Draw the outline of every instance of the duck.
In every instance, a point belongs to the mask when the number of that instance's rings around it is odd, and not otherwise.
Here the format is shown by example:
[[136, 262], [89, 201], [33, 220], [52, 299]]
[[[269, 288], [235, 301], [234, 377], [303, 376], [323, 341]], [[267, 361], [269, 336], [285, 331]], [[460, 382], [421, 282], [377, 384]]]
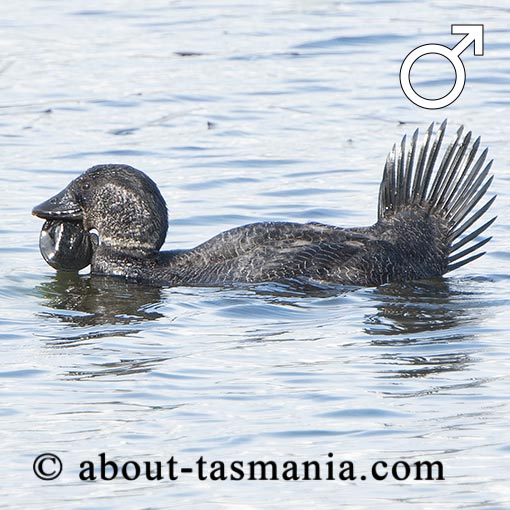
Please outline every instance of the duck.
[[306, 223], [271, 221], [253, 223], [226, 230], [193, 248], [162, 251], [168, 228], [168, 213], [166, 203], [155, 182], [143, 172], [125, 164], [105, 164], [93, 166], [75, 179], [62, 191], [34, 208], [32, 213], [45, 221], [40, 238], [40, 249], [45, 260], [57, 270], [78, 271], [90, 264], [91, 273], [168, 286], [220, 286], [237, 284], [304, 280], [343, 285], [371, 287], [393, 282], [438, 278], [482, 256], [485, 252], [480, 250], [492, 237], [480, 237], [497, 218], [492, 218], [476, 228], [471, 228], [490, 208], [497, 196], [492, 197], [480, 206], [494, 178], [490, 173], [493, 160], [487, 161], [488, 149], [480, 150], [480, 137], [476, 139], [461, 126], [446, 149], [442, 149], [447, 124], [445, 120], [436, 131], [433, 122], [419, 144], [419, 129], [415, 130], [408, 143], [406, 135], [390, 152], [386, 161], [380, 186], [377, 221], [372, 226], [347, 228], [316, 222]]

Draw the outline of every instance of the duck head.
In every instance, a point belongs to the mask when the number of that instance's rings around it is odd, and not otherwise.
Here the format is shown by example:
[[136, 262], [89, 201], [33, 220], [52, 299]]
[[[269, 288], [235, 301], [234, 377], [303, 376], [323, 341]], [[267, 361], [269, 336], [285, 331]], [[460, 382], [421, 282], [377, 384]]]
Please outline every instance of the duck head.
[[166, 204], [155, 183], [144, 173], [127, 165], [108, 164], [94, 166], [75, 179], [62, 191], [48, 200], [35, 207], [32, 212], [35, 216], [55, 222], [77, 222], [86, 233], [92, 230], [97, 231], [100, 245], [104, 248], [143, 256], [159, 250], [164, 242], [168, 226], [168, 220]]

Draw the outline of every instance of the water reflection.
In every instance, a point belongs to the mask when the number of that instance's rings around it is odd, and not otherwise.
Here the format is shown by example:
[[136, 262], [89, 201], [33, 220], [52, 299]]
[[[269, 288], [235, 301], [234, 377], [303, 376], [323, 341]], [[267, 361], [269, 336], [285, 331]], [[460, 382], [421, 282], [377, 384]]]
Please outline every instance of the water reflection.
[[365, 332], [370, 335], [384, 336], [403, 335], [415, 335], [422, 332], [450, 329], [456, 327], [460, 322], [471, 319], [454, 299], [458, 293], [451, 289], [447, 280], [438, 279], [381, 286], [373, 291], [372, 297], [380, 302], [377, 306], [378, 312], [367, 317]]
[[162, 301], [162, 288], [129, 282], [123, 279], [93, 275], [82, 276], [72, 273], [58, 272], [48, 281], [42, 283], [36, 287], [36, 291], [43, 297], [45, 306], [54, 310], [43, 314], [48, 317], [55, 318], [75, 326], [117, 325], [136, 324], [149, 320], [156, 320], [164, 316], [156, 310]]
[[342, 285], [338, 284], [321, 282], [306, 278], [297, 278], [295, 279], [287, 279], [283, 282], [265, 282], [257, 284], [243, 284], [237, 288], [243, 288], [249, 290], [255, 294], [270, 302], [292, 304], [299, 305], [298, 298], [328, 298], [342, 296], [359, 289], [359, 287]]
[[[380, 372], [383, 378], [421, 378], [431, 375], [465, 370], [475, 362], [475, 354], [478, 350], [472, 326], [480, 321], [480, 308], [470, 305], [471, 296], [464, 285], [460, 290], [447, 280], [439, 279], [412, 283], [387, 285], [374, 289], [362, 289], [302, 282], [274, 283], [235, 287], [214, 300], [214, 313], [230, 317], [259, 317], [270, 323], [271, 329], [263, 328], [260, 337], [265, 342], [275, 325], [284, 325], [284, 332], [278, 327], [278, 335], [295, 340], [300, 337], [299, 329], [291, 325], [290, 317], [303, 318], [307, 310], [317, 309], [318, 303], [327, 302], [326, 310], [346, 305], [349, 295], [354, 291], [358, 304], [369, 305], [373, 312], [364, 317], [363, 332], [369, 336], [375, 362], [384, 366]], [[164, 289], [130, 282], [118, 278], [58, 273], [47, 281], [37, 286], [36, 290], [43, 300], [44, 310], [40, 315], [47, 319], [65, 324], [64, 328], [54, 328], [44, 337], [49, 347], [70, 347], [101, 338], [123, 337], [146, 332], [148, 322], [166, 317], [159, 311], [165, 298]], [[82, 377], [150, 371], [154, 363], [169, 359], [176, 354], [158, 348], [158, 355], [147, 359], [147, 352], [138, 352], [134, 359], [116, 358], [80, 371], [69, 371], [68, 375]], [[247, 332], [242, 329], [238, 335], [246, 338]], [[321, 340], [319, 335], [314, 340]]]
[[453, 289], [447, 279], [439, 279], [384, 286], [374, 290], [372, 297], [377, 301], [376, 312], [365, 317], [365, 333], [373, 337], [371, 345], [384, 350], [380, 355], [385, 366], [384, 374], [388, 377], [414, 378], [423, 377], [434, 374], [465, 370], [476, 361], [472, 353], [475, 340], [471, 324], [480, 321], [480, 309], [472, 313], [469, 306], [469, 294]]
[[[132, 283], [119, 278], [105, 277], [93, 275], [81, 276], [71, 273], [58, 272], [48, 280], [38, 285], [34, 290], [42, 299], [45, 310], [38, 315], [53, 322], [65, 323], [65, 328], [53, 328], [43, 336], [48, 348], [66, 348], [84, 345], [91, 340], [95, 341], [100, 338], [125, 337], [139, 333], [144, 329], [144, 323], [165, 317], [158, 310], [163, 298], [161, 288]], [[105, 361], [68, 368], [65, 373], [66, 377], [81, 379], [115, 375], [130, 375], [142, 372], [150, 372], [155, 365], [167, 360], [171, 356], [158, 354], [147, 358], [146, 353], [131, 355], [125, 351], [119, 360], [117, 349], [104, 348], [99, 345], [95, 347], [100, 350]]]
[[169, 359], [168, 357], [155, 357], [157, 358], [135, 359], [122, 359], [114, 361], [102, 363], [97, 363], [89, 365], [85, 368], [81, 367], [72, 368], [65, 372], [66, 379], [71, 378], [81, 380], [107, 376], [118, 376], [131, 375], [143, 373], [149, 373], [159, 364]]

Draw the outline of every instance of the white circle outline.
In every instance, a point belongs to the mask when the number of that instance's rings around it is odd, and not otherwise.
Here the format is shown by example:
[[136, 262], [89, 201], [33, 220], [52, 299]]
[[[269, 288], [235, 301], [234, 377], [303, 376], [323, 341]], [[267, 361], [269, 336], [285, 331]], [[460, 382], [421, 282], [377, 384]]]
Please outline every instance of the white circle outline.
[[[416, 48], [407, 55], [402, 64], [400, 72], [400, 76], [401, 88], [410, 101], [419, 106], [426, 109], [438, 109], [446, 107], [455, 101], [461, 94], [465, 85], [466, 77], [466, 73], [464, 65], [459, 55], [452, 49], [442, 45], [436, 44], [427, 44]], [[442, 97], [437, 99], [427, 99], [417, 93], [411, 85], [410, 76], [411, 69], [413, 65], [418, 59], [428, 54], [437, 54], [443, 56], [449, 60], [453, 66], [456, 74], [455, 83], [449, 93]]]

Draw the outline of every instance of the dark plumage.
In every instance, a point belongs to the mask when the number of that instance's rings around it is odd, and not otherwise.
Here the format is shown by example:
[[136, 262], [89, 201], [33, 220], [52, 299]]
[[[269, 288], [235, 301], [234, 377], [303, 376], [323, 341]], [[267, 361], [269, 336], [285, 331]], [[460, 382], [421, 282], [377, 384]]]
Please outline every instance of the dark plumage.
[[[90, 168], [55, 197], [34, 208], [33, 214], [45, 219], [46, 244], [40, 248], [47, 261], [49, 251], [55, 268], [77, 270], [83, 266], [89, 253], [93, 273], [118, 276], [171, 285], [219, 285], [240, 282], [281, 281], [287, 279], [306, 278], [340, 284], [373, 286], [389, 282], [438, 277], [482, 255], [474, 252], [491, 239], [476, 240], [494, 222], [493, 218], [468, 234], [463, 235], [489, 208], [495, 197], [475, 210], [493, 180], [488, 175], [492, 161], [486, 164], [487, 149], [477, 157], [480, 140], [471, 141], [471, 133], [463, 134], [463, 128], [459, 129], [454, 140], [438, 160], [447, 121], [440, 126], [433, 142], [431, 124], [419, 149], [417, 129], [407, 150], [405, 138], [388, 156], [380, 189], [378, 222], [371, 227], [347, 229], [318, 223], [265, 222], [246, 225], [226, 231], [192, 249], [160, 252], [168, 226], [166, 205], [155, 183], [143, 173], [127, 165], [101, 165]], [[78, 234], [77, 223], [86, 232], [97, 231], [100, 242]], [[59, 260], [65, 260], [65, 267], [58, 267]], [[72, 253], [77, 255], [73, 266]]]

